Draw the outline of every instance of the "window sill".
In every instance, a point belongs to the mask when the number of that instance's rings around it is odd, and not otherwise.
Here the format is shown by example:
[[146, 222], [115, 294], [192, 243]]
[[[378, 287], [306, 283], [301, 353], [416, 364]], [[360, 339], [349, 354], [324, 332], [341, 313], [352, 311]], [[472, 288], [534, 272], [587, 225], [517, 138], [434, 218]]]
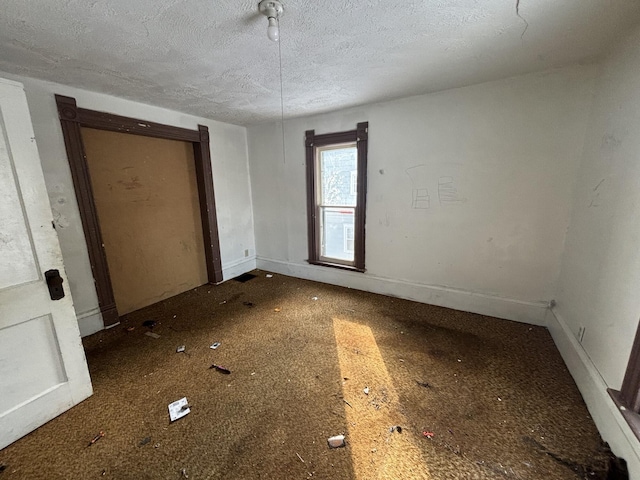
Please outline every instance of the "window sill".
[[312, 265], [322, 266], [355, 272], [364, 273], [366, 269], [360, 269], [353, 266], [346, 265], [335, 263], [320, 261], [314, 261], [308, 260], [308, 263]]
[[608, 389], [608, 392], [614, 402], [638, 440], [640, 440], [640, 414], [636, 413], [632, 410], [627, 407], [622, 400], [620, 392], [612, 389]]

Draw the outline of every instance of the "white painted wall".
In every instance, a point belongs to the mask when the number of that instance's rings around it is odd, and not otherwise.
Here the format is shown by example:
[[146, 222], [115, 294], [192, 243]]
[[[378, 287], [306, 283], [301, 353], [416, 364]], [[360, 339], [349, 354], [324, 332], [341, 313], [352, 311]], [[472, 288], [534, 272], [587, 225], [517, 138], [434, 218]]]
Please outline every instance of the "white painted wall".
[[621, 385], [640, 315], [640, 54], [640, 28], [605, 63], [590, 121], [579, 178], [575, 194], [571, 224], [569, 229], [557, 296], [557, 308], [575, 335], [581, 326], [587, 327], [582, 344], [608, 385], [617, 389]]
[[[566, 334], [563, 342], [571, 347], [559, 348], [571, 369], [572, 359], [581, 356], [581, 362], [575, 362], [574, 377], [605, 440], [610, 442], [615, 452], [627, 458], [633, 478], [640, 478], [640, 445], [606, 393], [606, 388], [620, 389], [640, 316], [640, 151], [640, 27], [611, 53], [604, 63], [590, 120], [573, 204], [573, 208], [556, 296], [557, 304], [553, 311], [557, 332], [562, 327]], [[576, 339], [580, 327], [586, 327], [582, 343]]]
[[[54, 96], [58, 94], [75, 97], [80, 107], [186, 128], [196, 129], [198, 124], [209, 126], [213, 176], [215, 192], [222, 263], [225, 280], [255, 268], [255, 249], [252, 209], [248, 167], [246, 131], [244, 127], [227, 124], [102, 94], [0, 72], [0, 76], [24, 83], [51, 204], [56, 223], [70, 288], [75, 304], [75, 308], [82, 334], [87, 335], [103, 328], [102, 319], [98, 309], [98, 302], [63, 139]], [[245, 250], [249, 250], [249, 256], [245, 258]]]
[[[542, 324], [548, 300], [553, 299], [570, 209], [571, 195], [583, 145], [597, 67], [590, 65], [522, 76], [478, 85], [285, 122], [286, 164], [283, 159], [280, 123], [248, 127], [251, 180], [254, 203], [258, 267], [313, 279], [491, 315]], [[369, 147], [366, 252], [366, 275], [307, 265], [304, 130], [315, 129], [317, 134], [352, 129], [361, 121], [369, 121]], [[412, 209], [412, 177], [430, 191], [430, 209]], [[460, 201], [452, 204], [439, 200], [438, 187], [441, 178], [452, 177]], [[406, 169], [421, 165], [418, 172]]]

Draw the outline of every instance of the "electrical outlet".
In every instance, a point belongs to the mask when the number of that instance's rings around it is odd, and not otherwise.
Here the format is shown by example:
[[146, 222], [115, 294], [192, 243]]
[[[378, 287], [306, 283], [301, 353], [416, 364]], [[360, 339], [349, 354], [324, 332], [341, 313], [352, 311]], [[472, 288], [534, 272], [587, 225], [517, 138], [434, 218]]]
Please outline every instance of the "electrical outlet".
[[249, 255], [249, 249], [245, 249], [244, 254], [245, 257], [248, 257]]
[[577, 338], [580, 343], [582, 343], [584, 336], [586, 328], [584, 326], [580, 326], [578, 331]]

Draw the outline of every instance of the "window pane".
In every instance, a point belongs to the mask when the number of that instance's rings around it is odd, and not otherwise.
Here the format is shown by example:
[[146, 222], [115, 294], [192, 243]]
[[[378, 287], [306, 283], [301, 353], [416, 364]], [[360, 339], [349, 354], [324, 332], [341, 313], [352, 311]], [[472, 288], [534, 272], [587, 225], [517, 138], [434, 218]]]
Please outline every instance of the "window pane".
[[328, 206], [356, 206], [356, 198], [357, 184], [352, 173], [357, 171], [357, 147], [354, 145], [348, 145], [335, 148], [319, 148], [321, 196], [320, 204]]
[[343, 208], [321, 207], [321, 256], [350, 262], [354, 261], [354, 225], [355, 209], [351, 208]]

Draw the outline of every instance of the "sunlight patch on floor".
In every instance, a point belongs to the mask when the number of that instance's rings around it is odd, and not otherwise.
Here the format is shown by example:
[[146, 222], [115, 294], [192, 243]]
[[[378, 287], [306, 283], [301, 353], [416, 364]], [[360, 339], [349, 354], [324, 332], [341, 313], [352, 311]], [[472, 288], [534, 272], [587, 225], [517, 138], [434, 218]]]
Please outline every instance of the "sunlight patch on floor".
[[[345, 413], [348, 429], [346, 436], [347, 446], [351, 454], [355, 477], [360, 480], [369, 479], [397, 479], [401, 478], [424, 479], [431, 479], [421, 448], [415, 443], [420, 440], [420, 432], [409, 431], [402, 407], [370, 327], [354, 322], [334, 317], [333, 324], [341, 374]], [[400, 425], [403, 433], [391, 432], [390, 426]], [[368, 395], [364, 393], [365, 387], [369, 387]]]

